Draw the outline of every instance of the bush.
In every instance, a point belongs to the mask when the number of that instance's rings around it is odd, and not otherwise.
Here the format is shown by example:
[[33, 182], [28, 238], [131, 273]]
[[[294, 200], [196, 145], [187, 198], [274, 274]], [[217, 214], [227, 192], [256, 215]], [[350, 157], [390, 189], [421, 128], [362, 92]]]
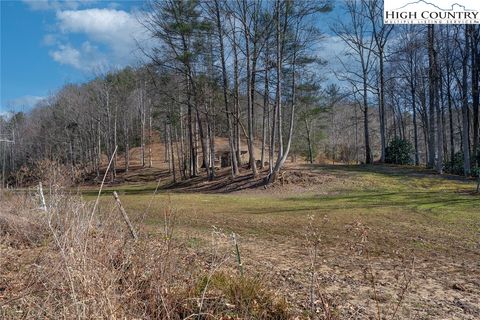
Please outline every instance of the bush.
[[388, 163], [405, 165], [408, 164], [412, 164], [412, 156], [414, 149], [412, 145], [409, 141], [402, 139], [398, 138], [394, 138], [389, 144], [385, 151], [385, 162]]
[[[453, 159], [445, 164], [445, 170], [446, 172], [458, 175], [464, 175], [464, 159], [463, 152], [459, 151], [454, 154], [454, 155]], [[471, 159], [472, 170], [471, 171], [471, 176], [476, 177], [478, 176], [478, 169], [475, 165], [476, 161], [476, 157], [472, 156]], [[480, 155], [480, 151], [477, 156], [478, 158]]]
[[447, 162], [445, 166], [445, 170], [446, 172], [458, 175], [463, 175], [464, 173], [464, 161], [463, 152], [459, 151], [454, 154], [454, 155], [453, 159], [451, 161]]
[[207, 309], [214, 310], [217, 314], [234, 315], [238, 316], [242, 319], [290, 319], [289, 307], [285, 298], [281, 296], [277, 296], [274, 292], [266, 288], [265, 284], [267, 281], [258, 277], [241, 276], [241, 277], [223, 272], [214, 273], [210, 278], [207, 274], [197, 283], [197, 293], [193, 296], [202, 296], [204, 290], [206, 290], [206, 297], [205, 301], [210, 304], [214, 303], [215, 307], [206, 305]]

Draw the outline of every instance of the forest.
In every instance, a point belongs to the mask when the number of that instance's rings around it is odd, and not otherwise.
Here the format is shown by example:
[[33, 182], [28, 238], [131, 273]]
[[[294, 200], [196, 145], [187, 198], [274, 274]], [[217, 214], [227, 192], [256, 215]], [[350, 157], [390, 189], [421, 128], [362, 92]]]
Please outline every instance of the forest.
[[[150, 166], [152, 137], [157, 134], [166, 146], [165, 160], [175, 181], [197, 176], [203, 170], [211, 180], [215, 175], [215, 137], [228, 137], [228, 161], [232, 176], [238, 175], [239, 167], [246, 164], [255, 177], [262, 168], [268, 168], [268, 180], [273, 181], [287, 160], [301, 158], [312, 163], [322, 158], [345, 163], [399, 162], [387, 153], [400, 143], [409, 153], [405, 163], [468, 176], [478, 172], [479, 149], [479, 25], [382, 25], [382, 1], [353, 1], [344, 3], [345, 19], [332, 26], [330, 31], [346, 46], [345, 56], [331, 62], [322, 59], [322, 42], [327, 32], [316, 27], [315, 21], [335, 6], [333, 2], [247, 1], [151, 1], [139, 19], [156, 43], [150, 51], [143, 50], [147, 63], [118, 70], [104, 71], [87, 83], [66, 85], [27, 113], [14, 113], [1, 120], [2, 152], [2, 180], [4, 186], [20, 184], [19, 177], [28, 176], [25, 170], [44, 158], [68, 166], [82, 176], [95, 172], [98, 179], [103, 156], [113, 158], [111, 179], [115, 180], [116, 170], [129, 170], [129, 149], [140, 146], [142, 166]], [[329, 63], [341, 64], [333, 81], [323, 76]], [[248, 158], [242, 157], [242, 150], [248, 151]], [[120, 154], [125, 158], [119, 165]]]

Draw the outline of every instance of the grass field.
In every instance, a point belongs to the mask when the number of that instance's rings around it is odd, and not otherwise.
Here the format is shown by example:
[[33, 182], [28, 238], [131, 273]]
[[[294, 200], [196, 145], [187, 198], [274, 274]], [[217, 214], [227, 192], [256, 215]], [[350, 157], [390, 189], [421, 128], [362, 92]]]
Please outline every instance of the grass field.
[[[202, 176], [176, 183], [171, 182], [163, 168], [135, 168], [118, 176], [116, 185], [105, 185], [96, 208], [98, 185], [85, 185], [73, 189], [45, 184], [46, 206], [40, 209], [38, 190], [26, 189], [0, 193], [0, 317], [8, 319], [66, 318], [237, 319], [480, 319], [480, 196], [475, 193], [475, 182], [457, 176], [437, 175], [425, 169], [390, 166], [330, 166], [289, 164], [274, 184], [264, 187], [261, 177], [251, 178], [247, 169], [236, 179], [230, 178], [227, 169], [219, 170], [213, 182]], [[116, 190], [138, 236], [138, 241], [133, 241], [112, 195]]]
[[[136, 225], [152, 236], [162, 235], [166, 208], [175, 215], [175, 236], [184, 239], [191, 247], [206, 251], [211, 246], [212, 232], [220, 230], [226, 235], [232, 232], [237, 234], [245, 272], [263, 277], [288, 296], [290, 300], [300, 306], [308, 304], [311, 275], [312, 234], [319, 234], [317, 285], [344, 317], [362, 318], [380, 314], [388, 319], [395, 313], [405, 319], [475, 319], [480, 317], [480, 196], [474, 194], [475, 182], [451, 176], [441, 177], [425, 170], [384, 166], [299, 166], [291, 171], [310, 173], [301, 184], [277, 184], [270, 188], [245, 189], [226, 193], [198, 193], [180, 189], [173, 192], [162, 184], [158, 193], [154, 197], [155, 183], [124, 185], [106, 189], [101, 202], [101, 211], [111, 210], [111, 190], [119, 191], [122, 202]], [[93, 191], [85, 191], [84, 197], [92, 201], [97, 193]], [[402, 301], [399, 311], [395, 311], [398, 301]]]

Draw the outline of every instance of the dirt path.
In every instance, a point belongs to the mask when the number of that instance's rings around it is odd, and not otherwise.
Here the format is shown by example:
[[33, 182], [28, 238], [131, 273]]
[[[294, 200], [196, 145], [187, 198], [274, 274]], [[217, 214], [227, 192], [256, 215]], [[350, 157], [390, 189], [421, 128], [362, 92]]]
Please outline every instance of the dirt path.
[[[407, 254], [395, 253], [384, 256], [369, 256], [366, 252], [366, 247], [360, 243], [344, 243], [340, 242], [334, 246], [325, 246], [320, 242], [317, 253], [315, 289], [315, 306], [321, 311], [320, 293], [331, 306], [339, 311], [343, 319], [374, 319], [376, 314], [380, 313], [382, 319], [391, 319], [394, 314], [400, 319], [478, 319], [480, 315], [480, 263], [472, 257], [465, 257], [457, 260], [446, 256], [428, 257], [414, 257]], [[246, 272], [261, 274], [270, 285], [288, 296], [289, 300], [295, 303], [299, 309], [309, 309], [312, 280], [312, 247], [308, 247], [308, 242], [291, 239], [283, 239], [267, 240], [251, 237], [241, 239], [241, 253]]]

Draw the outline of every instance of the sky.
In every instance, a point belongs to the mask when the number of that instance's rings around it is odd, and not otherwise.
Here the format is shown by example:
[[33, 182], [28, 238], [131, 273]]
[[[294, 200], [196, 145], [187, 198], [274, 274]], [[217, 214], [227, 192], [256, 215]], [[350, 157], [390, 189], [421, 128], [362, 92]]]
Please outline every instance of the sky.
[[[0, 0], [1, 25], [0, 88], [0, 116], [10, 111], [28, 111], [40, 100], [50, 95], [67, 83], [87, 81], [97, 75], [110, 69], [138, 64], [142, 56], [137, 47], [137, 42], [148, 48], [150, 39], [137, 19], [139, 13], [144, 7], [144, 2], [127, 0], [121, 1], [77, 0], [62, 1], [57, 0]], [[333, 57], [341, 47], [337, 39], [331, 38], [324, 44], [326, 57]], [[328, 21], [339, 13], [333, 12], [320, 22], [324, 31], [328, 32]]]
[[136, 48], [136, 41], [143, 42], [147, 41], [145, 32], [137, 20], [138, 12], [144, 4], [138, 1], [99, 1], [89, 0], [67, 1], [35, 0], [24, 1], [18, 0], [1, 0], [1, 54], [0, 61], [1, 86], [0, 112], [14, 111], [28, 111], [36, 102], [52, 93], [66, 83], [86, 81], [105, 70], [138, 63], [140, 54]]

